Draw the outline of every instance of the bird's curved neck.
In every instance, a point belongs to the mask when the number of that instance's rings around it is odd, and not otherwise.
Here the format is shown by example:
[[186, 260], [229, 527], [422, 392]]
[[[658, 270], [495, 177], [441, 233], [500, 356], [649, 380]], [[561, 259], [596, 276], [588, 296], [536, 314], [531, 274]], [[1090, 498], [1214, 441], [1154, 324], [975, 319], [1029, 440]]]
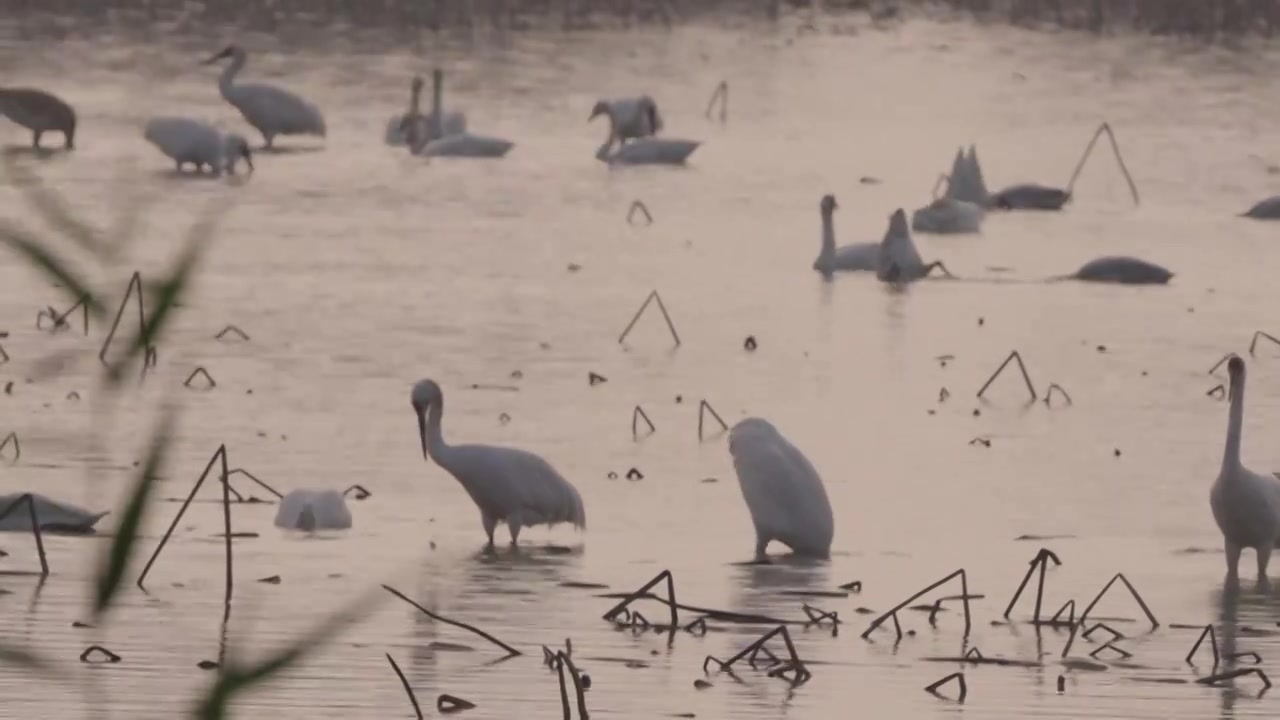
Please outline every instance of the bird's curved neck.
[[1229, 419], [1222, 466], [1224, 471], [1238, 470], [1241, 466], [1240, 453], [1244, 406], [1244, 377], [1233, 383], [1230, 401]]
[[431, 106], [431, 112], [429, 129], [431, 138], [443, 137], [443, 120], [442, 115], [443, 109], [442, 104], [443, 84], [442, 73], [439, 69], [433, 72], [433, 88]]
[[414, 84], [411, 89], [411, 99], [409, 109], [409, 114], [414, 117], [420, 116], [420, 105], [421, 85]]
[[822, 214], [822, 227], [821, 250], [820, 257], [828, 260], [834, 257], [835, 249], [835, 238], [833, 213], [825, 210]]
[[427, 420], [423, 431], [425, 444], [428, 452], [432, 459], [443, 466], [447, 464], [450, 456], [451, 447], [444, 440], [442, 430], [443, 398], [441, 398], [430, 404], [427, 414]]
[[221, 92], [225, 94], [233, 87], [234, 80], [237, 75], [243, 68], [247, 60], [247, 56], [242, 52], [238, 52], [233, 54], [231, 63], [224, 69], [221, 75], [219, 83]]

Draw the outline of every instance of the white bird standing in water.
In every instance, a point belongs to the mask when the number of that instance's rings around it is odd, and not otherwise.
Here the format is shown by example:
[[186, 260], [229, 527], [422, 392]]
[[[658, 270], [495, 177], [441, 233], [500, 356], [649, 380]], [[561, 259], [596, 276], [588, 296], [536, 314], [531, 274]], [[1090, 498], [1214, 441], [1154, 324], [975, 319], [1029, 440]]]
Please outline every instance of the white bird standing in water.
[[442, 109], [443, 75], [441, 70], [435, 69], [433, 75], [432, 111], [425, 119], [415, 113], [406, 116], [401, 124], [412, 154], [426, 156], [477, 158], [503, 158], [515, 144], [505, 139], [464, 132], [449, 134], [445, 132], [442, 124], [447, 117]]
[[[97, 522], [110, 513], [106, 512], [95, 513], [67, 503], [60, 502], [38, 494], [31, 493], [38, 522], [42, 531], [82, 533], [92, 533]], [[13, 531], [30, 532], [32, 528], [30, 510], [24, 505], [14, 508], [0, 520], [0, 531]], [[26, 493], [14, 493], [0, 496], [0, 514], [8, 509]]]
[[1280, 480], [1272, 475], [1260, 475], [1244, 467], [1240, 455], [1244, 407], [1245, 363], [1239, 356], [1233, 356], [1227, 363], [1230, 386], [1228, 400], [1230, 404], [1228, 428], [1221, 470], [1210, 491], [1210, 504], [1214, 518], [1224, 537], [1228, 585], [1238, 585], [1238, 564], [1243, 548], [1253, 548], [1256, 553], [1259, 586], [1265, 587], [1269, 584], [1266, 573], [1272, 549], [1280, 543]]
[[326, 133], [325, 121], [319, 110], [309, 102], [283, 89], [267, 84], [236, 83], [235, 78], [247, 62], [246, 52], [237, 45], [231, 44], [219, 53], [208, 59], [204, 64], [212, 64], [229, 57], [233, 60], [220, 75], [219, 86], [221, 95], [240, 111], [245, 120], [262, 134], [267, 149], [272, 148], [275, 135], [314, 135], [324, 137]]
[[242, 158], [253, 172], [252, 155], [247, 142], [242, 136], [234, 133], [224, 134], [210, 125], [193, 119], [180, 117], [159, 117], [151, 120], [145, 125], [144, 137], [175, 162], [179, 173], [188, 162], [194, 165], [197, 172], [202, 172], [204, 166], [208, 166], [216, 178], [225, 171], [234, 175], [236, 162]]
[[352, 515], [345, 502], [345, 494], [335, 490], [320, 490], [300, 489], [289, 492], [281, 499], [274, 522], [274, 526], [285, 529], [307, 531], [348, 529], [352, 527]]
[[578, 491], [541, 457], [523, 450], [485, 445], [448, 445], [442, 436], [443, 392], [435, 380], [423, 379], [414, 386], [411, 393], [411, 403], [417, 416], [424, 457], [429, 457], [458, 480], [481, 512], [482, 525], [488, 537], [488, 547], [492, 549], [494, 531], [499, 522], [507, 523], [513, 547], [522, 528], [545, 524], [571, 523], [577, 529], [585, 529], [586, 522], [584, 505]]
[[654, 136], [662, 129], [663, 124], [655, 102], [650, 96], [642, 96], [609, 100], [599, 100], [594, 106], [588, 120], [589, 124], [597, 116], [606, 115], [610, 120], [619, 141], [623, 143], [629, 140]]
[[828, 193], [821, 198], [820, 209], [822, 221], [822, 230], [820, 252], [813, 264], [813, 269], [829, 277], [835, 271], [876, 271], [880, 248], [880, 243], [858, 243], [836, 247], [833, 213], [839, 207], [834, 196]]
[[[422, 76], [414, 76], [411, 82], [411, 97], [408, 113], [394, 116], [387, 122], [386, 141], [389, 146], [406, 146], [410, 144], [409, 139], [410, 133], [408, 122], [419, 122], [427, 124], [425, 130], [419, 130], [419, 137], [427, 137], [431, 140], [430, 129], [431, 118], [420, 113], [420, 97], [424, 82]], [[441, 130], [444, 135], [465, 134], [467, 126], [465, 116], [462, 112], [444, 112], [441, 121]]]
[[766, 549], [771, 541], [776, 540], [788, 546], [797, 555], [828, 559], [834, 531], [833, 514], [821, 478], [807, 458], [781, 435], [770, 422], [757, 418], [746, 418], [730, 430], [729, 445], [739, 483], [756, 531], [756, 560], [767, 560]]
[[915, 245], [908, 227], [904, 210], [900, 208], [891, 215], [886, 233], [878, 248], [877, 269], [877, 276], [879, 280], [887, 282], [910, 282], [926, 277], [935, 268], [941, 269], [944, 274], [951, 276], [949, 271], [939, 260], [925, 265]]

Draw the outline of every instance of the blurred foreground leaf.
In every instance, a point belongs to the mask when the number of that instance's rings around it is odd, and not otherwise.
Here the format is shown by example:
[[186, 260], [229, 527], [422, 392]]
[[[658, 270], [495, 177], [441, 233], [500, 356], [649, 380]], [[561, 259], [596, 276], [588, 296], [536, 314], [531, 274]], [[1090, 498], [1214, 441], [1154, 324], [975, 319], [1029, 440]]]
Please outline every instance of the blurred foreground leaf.
[[84, 282], [43, 243], [26, 231], [9, 222], [0, 222], [0, 241], [24, 257], [53, 281], [63, 287], [74, 302], [84, 299], [89, 311], [95, 318], [100, 319], [105, 312], [86, 282]]
[[329, 616], [292, 645], [278, 651], [259, 663], [247, 666], [231, 660], [231, 653], [222, 669], [218, 679], [193, 709], [193, 717], [203, 720], [223, 720], [227, 717], [228, 707], [236, 694], [262, 683], [309, 656], [344, 630], [361, 619], [367, 610], [384, 595], [375, 586]]
[[121, 585], [130, 559], [137, 542], [138, 536], [153, 488], [166, 462], [173, 434], [175, 410], [173, 406], [166, 406], [162, 414], [157, 428], [153, 435], [146, 459], [135, 483], [124, 511], [114, 539], [99, 566], [94, 604], [94, 614], [97, 619], [108, 609]]
[[69, 238], [77, 245], [90, 253], [103, 259], [108, 247], [93, 228], [74, 217], [68, 206], [58, 194], [48, 189], [40, 178], [29, 169], [11, 158], [6, 159], [6, 169], [13, 182], [28, 198], [36, 209], [51, 226]]
[[52, 663], [32, 650], [19, 646], [0, 643], [0, 664], [17, 666], [23, 669], [57, 680], [61, 680], [64, 673], [60, 672]]

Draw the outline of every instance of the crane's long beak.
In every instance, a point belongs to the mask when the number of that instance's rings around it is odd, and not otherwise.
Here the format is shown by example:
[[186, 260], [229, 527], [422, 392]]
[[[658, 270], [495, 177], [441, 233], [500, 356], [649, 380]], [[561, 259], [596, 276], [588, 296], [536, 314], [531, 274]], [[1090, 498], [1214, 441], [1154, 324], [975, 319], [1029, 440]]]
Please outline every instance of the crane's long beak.
[[424, 459], [428, 457], [426, 430], [425, 408], [419, 407], [415, 407], [419, 428], [419, 434], [421, 442]]

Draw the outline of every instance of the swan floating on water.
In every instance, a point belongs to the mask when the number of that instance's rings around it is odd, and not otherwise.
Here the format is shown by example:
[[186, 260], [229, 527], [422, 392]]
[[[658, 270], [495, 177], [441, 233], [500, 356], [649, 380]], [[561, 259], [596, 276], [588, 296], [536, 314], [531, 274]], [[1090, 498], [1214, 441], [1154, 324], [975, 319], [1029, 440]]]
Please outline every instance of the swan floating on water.
[[144, 137], [175, 162], [179, 173], [188, 162], [194, 165], [197, 172], [202, 172], [204, 166], [208, 166], [216, 178], [225, 171], [234, 175], [236, 162], [243, 157], [251, 173], [254, 168], [248, 143], [242, 136], [233, 133], [225, 134], [208, 124], [192, 119], [180, 117], [158, 117], [149, 121], [145, 127]]
[[924, 263], [912, 239], [904, 210], [900, 208], [891, 215], [885, 235], [878, 247], [877, 268], [877, 279], [886, 282], [911, 282], [927, 276], [936, 267], [948, 276], [952, 275], [940, 261]]
[[1256, 552], [1259, 586], [1266, 586], [1268, 582], [1266, 573], [1272, 549], [1280, 543], [1280, 480], [1270, 474], [1259, 474], [1243, 467], [1240, 456], [1246, 371], [1243, 359], [1234, 355], [1228, 362], [1230, 385], [1228, 400], [1230, 404], [1228, 427], [1221, 470], [1210, 491], [1210, 505], [1214, 518], [1224, 537], [1228, 585], [1238, 584], [1238, 563], [1243, 548], [1253, 548]]
[[336, 490], [320, 490], [298, 489], [290, 492], [281, 499], [274, 522], [274, 526], [285, 529], [307, 531], [348, 529], [352, 527], [352, 515], [345, 502], [345, 494]]
[[979, 233], [985, 210], [985, 189], [976, 157], [976, 150], [971, 149], [971, 155], [966, 155], [963, 149], [959, 149], [953, 161], [950, 175], [941, 177], [938, 181], [946, 183], [946, 193], [941, 197], [937, 197], [928, 205], [915, 211], [912, 216], [911, 229], [915, 231], [940, 234]]
[[768, 543], [776, 540], [786, 545], [797, 555], [828, 559], [834, 531], [833, 514], [822, 480], [808, 459], [767, 421], [759, 418], [747, 418], [736, 424], [730, 431], [729, 448], [742, 493], [750, 512], [756, 533], [755, 558], [765, 561]]
[[571, 523], [578, 530], [586, 527], [584, 504], [577, 490], [542, 458], [525, 450], [484, 445], [448, 445], [442, 436], [443, 392], [435, 380], [423, 379], [414, 386], [411, 393], [411, 403], [417, 416], [423, 453], [456, 478], [480, 510], [483, 527], [488, 537], [488, 547], [492, 548], [494, 531], [499, 522], [507, 523], [513, 547], [522, 528], [545, 524]]
[[635, 97], [607, 100], [599, 100], [594, 106], [588, 119], [589, 123], [602, 114], [607, 116], [620, 142], [624, 143], [629, 140], [649, 137], [657, 134], [664, 127], [655, 101], [647, 95]]
[[822, 221], [822, 229], [820, 253], [813, 264], [813, 269], [829, 276], [835, 271], [876, 271], [880, 248], [880, 243], [857, 243], [837, 247], [835, 243], [834, 222], [833, 218], [834, 212], [839, 207], [834, 196], [829, 194], [823, 196], [820, 202], [820, 210]]
[[401, 126], [406, 134], [411, 153], [423, 156], [482, 158], [502, 158], [515, 144], [502, 138], [472, 134], [468, 132], [445, 134], [440, 124], [445, 116], [442, 108], [443, 72], [437, 68], [433, 73], [432, 111], [425, 119], [416, 114], [406, 115]]
[[[94, 513], [70, 504], [57, 501], [39, 494], [31, 493], [38, 522], [42, 531], [77, 533], [92, 533], [97, 522], [106, 516], [108, 512]], [[30, 513], [24, 503], [23, 507], [16, 508], [0, 520], [0, 531], [15, 531], [28, 532], [32, 531]], [[0, 512], [3, 512], [27, 493], [13, 493], [0, 496]]]
[[597, 150], [596, 158], [609, 164], [643, 165], [650, 164], [675, 165], [684, 164], [688, 158], [700, 145], [700, 141], [693, 141], [648, 137], [633, 140], [624, 144], [619, 144], [617, 149], [611, 151], [613, 139], [608, 140]]
[[[425, 82], [421, 76], [415, 76], [411, 82], [411, 97], [409, 111], [405, 114], [394, 116], [388, 122], [386, 133], [386, 144], [394, 146], [409, 146], [409, 134], [406, 123], [416, 121], [427, 123], [426, 133], [430, 133], [431, 118], [420, 113], [420, 94]], [[449, 135], [465, 133], [467, 128], [465, 115], [460, 111], [443, 112], [440, 127], [443, 135]]]
[[1166, 284], [1172, 278], [1173, 273], [1158, 265], [1137, 258], [1122, 256], [1110, 256], [1095, 259], [1082, 266], [1071, 278], [1085, 281], [1124, 284]]
[[1240, 216], [1263, 220], [1271, 220], [1280, 219], [1280, 196], [1275, 196], [1262, 200], [1256, 204], [1247, 211]]
[[64, 147], [68, 150], [74, 149], [74, 139], [77, 122], [76, 112], [68, 103], [49, 93], [34, 88], [0, 88], [0, 113], [16, 123], [32, 131], [33, 135], [32, 145], [37, 151], [41, 149], [40, 141], [43, 133], [47, 131], [58, 131], [64, 135]]
[[247, 62], [246, 52], [240, 46], [232, 44], [219, 53], [208, 59], [204, 64], [212, 64], [229, 57], [233, 60], [220, 75], [219, 86], [222, 97], [238, 109], [246, 121], [262, 134], [267, 149], [272, 148], [274, 139], [278, 135], [307, 135], [326, 136], [326, 127], [324, 119], [319, 110], [309, 102], [281, 88], [267, 84], [235, 83], [235, 78]]

